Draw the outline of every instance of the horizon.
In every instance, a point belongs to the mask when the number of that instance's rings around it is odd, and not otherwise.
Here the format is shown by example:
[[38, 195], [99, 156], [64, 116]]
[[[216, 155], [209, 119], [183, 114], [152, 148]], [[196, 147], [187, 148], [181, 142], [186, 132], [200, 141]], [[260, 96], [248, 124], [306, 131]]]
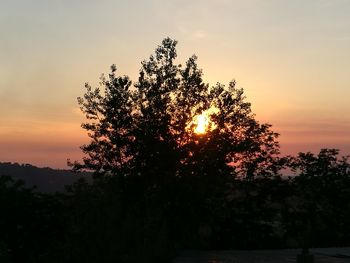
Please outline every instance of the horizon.
[[350, 155], [350, 114], [350, 105], [348, 101], [350, 94], [348, 73], [350, 68], [350, 20], [348, 16], [350, 9], [350, 2], [342, 0], [296, 1], [266, 1], [254, 0], [247, 2], [222, 0], [218, 1], [193, 1], [189, 3], [181, 0], [164, 3], [159, 0], [121, 2], [105, 0], [100, 2], [84, 1], [32, 1], [24, 2], [18, 1], [4, 2], [0, 11], [2, 41], [0, 51], [0, 97], [1, 101], [0, 162], [25, 163], [40, 167], [67, 169], [66, 160], [80, 160], [82, 156], [80, 146], [90, 141], [80, 124], [85, 120], [79, 109], [76, 98], [83, 95], [85, 81], [94, 87], [98, 85], [100, 75], [108, 72], [110, 65], [116, 64], [119, 75], [127, 75], [135, 82], [142, 59], [147, 59], [166, 36], [178, 40], [178, 62], [182, 64], [193, 54], [198, 55], [198, 66], [203, 69], [203, 80], [211, 85], [219, 82], [226, 85], [235, 78], [238, 87], [244, 88], [246, 97], [259, 121], [273, 124], [272, 129], [280, 134], [281, 155], [310, 151], [316, 153], [322, 148], [338, 148], [341, 155]]

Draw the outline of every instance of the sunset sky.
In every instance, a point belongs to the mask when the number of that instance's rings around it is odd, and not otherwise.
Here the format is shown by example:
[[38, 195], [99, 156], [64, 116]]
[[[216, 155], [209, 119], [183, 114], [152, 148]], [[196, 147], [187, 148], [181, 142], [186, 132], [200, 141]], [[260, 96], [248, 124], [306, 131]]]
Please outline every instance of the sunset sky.
[[274, 130], [280, 134], [281, 149], [283, 154], [294, 154], [300, 151], [317, 151], [324, 147], [339, 148], [343, 155], [350, 154], [350, 0], [253, 0], [249, 1], [219, 0], [138, 0], [119, 1], [115, 0], [2, 0], [0, 7], [0, 162], [7, 161], [62, 168], [66, 168], [66, 159], [79, 160], [81, 156], [79, 146], [89, 140], [79, 125], [84, 119], [79, 111], [76, 98], [84, 93], [84, 83], [88, 82], [94, 86], [98, 85], [100, 74], [108, 72], [111, 64], [115, 63], [120, 74], [125, 74], [136, 80], [141, 61], [149, 56], [163, 39], [168, 36], [179, 41], [178, 48], [178, 62], [182, 63], [193, 53], [199, 56], [198, 64], [203, 69], [205, 81], [211, 84], [219, 82], [227, 84], [232, 78], [244, 89], [258, 120], [271, 123]]

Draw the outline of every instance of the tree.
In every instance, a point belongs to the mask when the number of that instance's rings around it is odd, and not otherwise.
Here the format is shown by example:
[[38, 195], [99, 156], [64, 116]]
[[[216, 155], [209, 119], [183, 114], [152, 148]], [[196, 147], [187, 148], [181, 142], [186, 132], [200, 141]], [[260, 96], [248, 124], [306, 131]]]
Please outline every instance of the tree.
[[[93, 170], [98, 182], [108, 180], [107, 185], [113, 185], [115, 190], [106, 187], [98, 191], [109, 193], [121, 202], [119, 215], [125, 215], [118, 226], [132, 222], [132, 236], [138, 237], [142, 234], [144, 246], [131, 249], [129, 255], [140, 248], [143, 252], [142, 259], [154, 259], [162, 251], [169, 255], [168, 249], [175, 246], [190, 247], [212, 247], [223, 231], [221, 222], [228, 222], [226, 204], [226, 196], [235, 178], [253, 178], [257, 176], [267, 176], [278, 175], [278, 169], [282, 163], [279, 156], [278, 134], [271, 130], [271, 125], [259, 123], [252, 112], [250, 103], [246, 102], [243, 90], [236, 87], [235, 81], [231, 81], [227, 87], [219, 83], [212, 87], [204, 83], [202, 71], [197, 65], [197, 56], [191, 56], [183, 66], [176, 63], [176, 41], [166, 37], [147, 61], [142, 61], [138, 81], [133, 84], [128, 76], [118, 76], [116, 66], [112, 64], [109, 76], [101, 75], [101, 87], [93, 88], [86, 83], [86, 93], [78, 101], [88, 121], [81, 126], [87, 131], [92, 141], [81, 147], [85, 155], [82, 163], [74, 163], [73, 168], [77, 170]], [[109, 216], [114, 217], [112, 210]]]
[[307, 236], [301, 236], [305, 241], [314, 243], [308, 245], [324, 246], [325, 244], [341, 242], [348, 239], [349, 230], [346, 224], [342, 223], [347, 221], [349, 217], [349, 202], [350, 194], [349, 190], [350, 178], [350, 165], [346, 156], [339, 157], [339, 150], [335, 149], [321, 149], [317, 155], [309, 152], [305, 153], [299, 153], [298, 156], [290, 159], [290, 167], [296, 172], [298, 176], [294, 177], [293, 182], [295, 191], [295, 196], [291, 205], [295, 218], [289, 222], [291, 225], [296, 224], [295, 229]]
[[[251, 110], [250, 103], [246, 102], [243, 90], [236, 87], [235, 81], [230, 82], [227, 88], [219, 83], [212, 87], [202, 81], [202, 70], [197, 67], [197, 56], [190, 57], [184, 67], [175, 63], [177, 42], [167, 37], [147, 61], [143, 61], [138, 80], [133, 86], [131, 80], [126, 76], [116, 76], [116, 65], [111, 65], [111, 74], [101, 77], [101, 88], [93, 88], [87, 83], [85, 96], [77, 99], [88, 121], [82, 125], [91, 138], [90, 143], [82, 146], [82, 150], [86, 154], [82, 164], [75, 163], [73, 168], [93, 170], [96, 175], [133, 176], [143, 175], [147, 170], [148, 178], [168, 175], [180, 177], [192, 175], [203, 176], [208, 174], [215, 175], [250, 177], [261, 175], [268, 176], [277, 174], [280, 167], [278, 135], [271, 130], [271, 124], [259, 124]], [[204, 113], [206, 133], [199, 134], [195, 132], [198, 119]]]

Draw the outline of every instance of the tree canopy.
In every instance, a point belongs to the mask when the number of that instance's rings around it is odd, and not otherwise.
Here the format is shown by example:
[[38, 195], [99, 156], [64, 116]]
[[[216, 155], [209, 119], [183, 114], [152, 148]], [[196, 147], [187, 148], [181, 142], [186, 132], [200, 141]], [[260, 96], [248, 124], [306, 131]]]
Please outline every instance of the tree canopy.
[[[279, 145], [277, 140], [278, 134], [272, 131], [270, 124], [259, 123], [252, 112], [250, 103], [246, 102], [243, 89], [236, 87], [236, 82], [232, 81], [226, 86], [220, 83], [211, 86], [203, 81], [203, 74], [197, 63], [197, 58], [194, 54], [186, 62], [184, 66], [176, 63], [177, 53], [176, 49], [177, 41], [165, 38], [148, 60], [142, 61], [138, 81], [133, 84], [128, 76], [118, 76], [116, 66], [112, 64], [109, 76], [101, 75], [101, 87], [93, 88], [87, 83], [85, 96], [77, 99], [88, 121], [82, 125], [91, 138], [90, 143], [82, 146], [82, 150], [86, 154], [81, 164], [75, 162], [75, 169], [92, 169], [96, 174], [129, 175], [140, 175], [146, 171], [151, 174], [163, 174], [169, 172], [176, 176], [203, 175], [211, 173], [234, 176], [251, 177], [258, 175], [276, 175], [279, 167]], [[199, 120], [205, 121], [202, 133], [196, 132]]]

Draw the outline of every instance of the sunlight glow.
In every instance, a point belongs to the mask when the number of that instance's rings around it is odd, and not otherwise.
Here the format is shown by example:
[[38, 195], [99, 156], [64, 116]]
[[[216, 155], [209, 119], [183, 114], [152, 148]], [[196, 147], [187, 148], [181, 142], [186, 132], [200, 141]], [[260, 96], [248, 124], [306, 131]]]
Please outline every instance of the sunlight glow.
[[217, 127], [215, 123], [212, 121], [211, 121], [210, 117], [212, 114], [216, 114], [220, 111], [217, 108], [213, 107], [212, 107], [205, 111], [204, 111], [199, 115], [194, 116], [193, 118], [192, 125], [193, 125], [191, 129], [192, 129], [194, 133], [198, 135], [202, 135], [208, 132], [209, 131], [211, 131]]
[[197, 116], [194, 122], [196, 126], [196, 128], [194, 130], [195, 133], [198, 134], [205, 134], [208, 129], [209, 125], [209, 121], [208, 116], [204, 113], [200, 114], [202, 115]]

